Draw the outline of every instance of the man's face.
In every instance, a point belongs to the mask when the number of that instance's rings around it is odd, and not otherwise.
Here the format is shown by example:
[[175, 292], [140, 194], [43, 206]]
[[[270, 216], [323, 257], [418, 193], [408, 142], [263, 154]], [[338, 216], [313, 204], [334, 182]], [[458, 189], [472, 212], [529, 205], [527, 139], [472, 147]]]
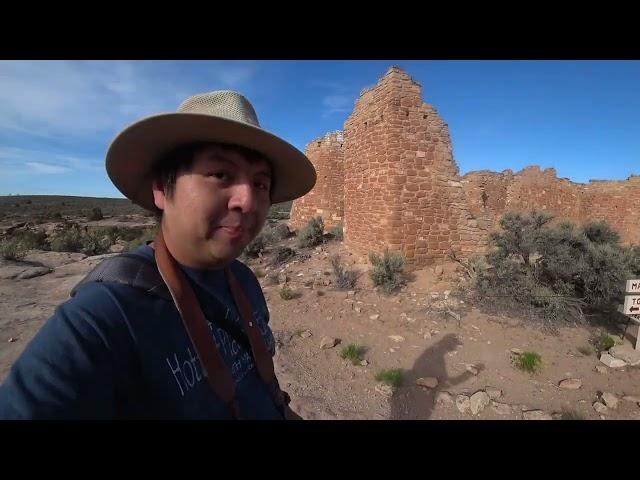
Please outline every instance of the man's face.
[[154, 197], [157, 207], [163, 210], [163, 228], [168, 247], [178, 261], [194, 268], [215, 269], [225, 266], [238, 256], [249, 242], [255, 238], [264, 224], [270, 204], [271, 168], [264, 159], [248, 158], [241, 152], [217, 146], [208, 146], [198, 151], [194, 156], [192, 168], [178, 171], [172, 197], [166, 197], [159, 184], [154, 183]]

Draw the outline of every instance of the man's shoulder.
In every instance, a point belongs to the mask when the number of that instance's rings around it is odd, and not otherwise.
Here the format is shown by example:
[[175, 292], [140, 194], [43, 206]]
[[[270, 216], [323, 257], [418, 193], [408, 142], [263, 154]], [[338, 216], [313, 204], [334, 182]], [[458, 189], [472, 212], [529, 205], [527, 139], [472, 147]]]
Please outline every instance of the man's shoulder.
[[80, 310], [87, 313], [95, 313], [101, 316], [110, 315], [114, 313], [123, 314], [128, 304], [135, 305], [149, 296], [142, 290], [122, 283], [107, 281], [105, 282], [99, 281], [87, 283], [78, 288], [74, 296], [70, 298], [60, 305], [64, 310], [69, 311]]

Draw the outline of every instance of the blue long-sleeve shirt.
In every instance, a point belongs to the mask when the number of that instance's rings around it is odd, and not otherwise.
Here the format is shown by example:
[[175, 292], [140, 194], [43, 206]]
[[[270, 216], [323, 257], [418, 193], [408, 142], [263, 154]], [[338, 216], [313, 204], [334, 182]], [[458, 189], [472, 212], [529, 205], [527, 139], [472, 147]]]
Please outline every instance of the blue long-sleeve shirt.
[[[214, 393], [203, 374], [202, 368], [178, 312], [172, 302], [119, 283], [88, 283], [79, 289], [76, 295], [59, 306], [15, 362], [7, 378], [0, 387], [0, 419], [136, 418], [207, 419], [231, 419], [229, 409]], [[282, 415], [276, 407], [266, 385], [262, 382], [249, 352], [216, 323], [216, 318], [224, 316], [240, 325], [236, 307], [222, 271], [203, 271], [182, 267], [193, 286], [217, 346], [236, 382], [236, 393], [243, 419], [281, 419]], [[274, 339], [268, 324], [269, 313], [261, 288], [251, 270], [237, 260], [231, 267], [251, 303], [254, 317], [272, 354], [276, 351]], [[155, 262], [152, 248], [144, 244], [134, 252]]]

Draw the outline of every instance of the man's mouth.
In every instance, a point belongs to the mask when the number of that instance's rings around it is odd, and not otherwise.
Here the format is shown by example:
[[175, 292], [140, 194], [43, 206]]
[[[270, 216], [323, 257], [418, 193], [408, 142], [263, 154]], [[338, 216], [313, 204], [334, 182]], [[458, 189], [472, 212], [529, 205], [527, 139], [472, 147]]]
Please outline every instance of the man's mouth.
[[243, 233], [247, 230], [240, 225], [222, 225], [218, 228], [229, 236], [234, 238], [243, 235]]

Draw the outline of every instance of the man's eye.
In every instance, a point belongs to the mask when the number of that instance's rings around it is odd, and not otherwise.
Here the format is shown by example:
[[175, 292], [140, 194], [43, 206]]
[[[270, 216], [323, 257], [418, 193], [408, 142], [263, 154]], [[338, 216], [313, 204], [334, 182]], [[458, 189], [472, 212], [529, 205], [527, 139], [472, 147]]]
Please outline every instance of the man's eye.
[[212, 176], [218, 179], [223, 181], [228, 180], [230, 176], [229, 175], [227, 172], [213, 172], [208, 175], [208, 176]]
[[264, 182], [256, 182], [255, 184], [256, 188], [269, 191], [270, 187], [270, 186], [268, 183]]

